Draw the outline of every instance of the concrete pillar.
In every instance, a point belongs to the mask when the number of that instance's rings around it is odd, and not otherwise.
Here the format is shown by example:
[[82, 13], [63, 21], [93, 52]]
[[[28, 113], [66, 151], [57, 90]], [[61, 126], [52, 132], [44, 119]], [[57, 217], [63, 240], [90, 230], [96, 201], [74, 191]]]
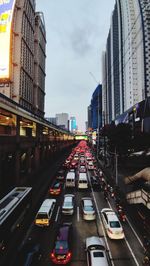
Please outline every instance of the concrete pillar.
[[34, 155], [34, 159], [35, 169], [38, 170], [40, 162], [40, 151], [39, 146], [36, 146], [35, 148]]
[[15, 184], [18, 185], [19, 185], [20, 179], [20, 157], [21, 155], [20, 150], [17, 150], [15, 156], [15, 178], [14, 176], [15, 180]]

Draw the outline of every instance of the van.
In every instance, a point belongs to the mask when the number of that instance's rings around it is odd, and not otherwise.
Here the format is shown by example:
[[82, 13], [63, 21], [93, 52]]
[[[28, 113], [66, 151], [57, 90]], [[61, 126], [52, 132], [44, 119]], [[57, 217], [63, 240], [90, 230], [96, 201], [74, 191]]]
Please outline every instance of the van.
[[66, 184], [65, 182], [66, 188], [69, 187], [67, 188], [71, 187], [75, 187], [75, 172], [68, 172], [66, 178]]
[[79, 173], [78, 186], [79, 189], [87, 189], [88, 187], [88, 183], [87, 174], [85, 173]]
[[35, 224], [38, 226], [49, 226], [50, 222], [53, 212], [56, 202], [56, 200], [54, 199], [45, 199], [40, 208], [36, 216], [35, 220]]

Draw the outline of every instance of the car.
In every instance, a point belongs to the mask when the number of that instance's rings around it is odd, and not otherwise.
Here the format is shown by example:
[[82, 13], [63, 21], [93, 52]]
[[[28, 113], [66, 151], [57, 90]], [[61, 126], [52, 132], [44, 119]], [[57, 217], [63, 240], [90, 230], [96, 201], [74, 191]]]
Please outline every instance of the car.
[[74, 195], [72, 194], [65, 194], [64, 197], [64, 199], [62, 207], [62, 213], [65, 215], [72, 215], [74, 212], [74, 204], [75, 206]]
[[89, 170], [94, 170], [95, 168], [95, 167], [92, 161], [89, 161], [87, 164], [88, 171]]
[[83, 217], [84, 220], [89, 220], [87, 221], [95, 220], [96, 218], [96, 212], [94, 206], [93, 201], [91, 197], [85, 197], [81, 199], [81, 205]]
[[124, 239], [125, 235], [124, 237], [124, 232], [121, 224], [117, 216], [117, 215], [112, 209], [108, 208], [103, 208], [101, 211], [102, 220], [107, 234], [110, 239]]
[[65, 177], [65, 173], [66, 171], [64, 169], [60, 169], [57, 173], [56, 175], [56, 179], [62, 181], [64, 181]]
[[63, 265], [69, 263], [72, 257], [72, 238], [73, 240], [72, 231], [72, 224], [70, 223], [62, 223], [58, 228], [55, 241], [54, 244], [54, 246], [50, 256], [53, 263], [55, 264], [59, 264]]
[[77, 160], [72, 160], [70, 164], [70, 168], [75, 168], [73, 169], [77, 168], [78, 164]]
[[96, 236], [93, 236], [86, 238], [86, 249], [87, 265], [90, 266], [107, 266], [109, 265], [108, 262], [106, 251], [105, 245], [103, 239]]
[[50, 187], [49, 192], [51, 195], [59, 195], [62, 191], [62, 183], [60, 181], [56, 180], [55, 180]]
[[81, 165], [79, 167], [79, 172], [82, 173], [86, 173], [87, 171], [85, 166]]

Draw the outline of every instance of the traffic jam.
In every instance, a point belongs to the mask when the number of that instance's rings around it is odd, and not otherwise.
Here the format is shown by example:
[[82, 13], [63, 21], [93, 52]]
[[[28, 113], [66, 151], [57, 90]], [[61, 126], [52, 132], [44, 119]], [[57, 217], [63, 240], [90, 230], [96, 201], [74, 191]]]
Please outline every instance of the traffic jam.
[[[18, 265], [75, 265], [79, 266], [88, 265], [88, 266], [95, 265], [121, 265], [140, 265], [140, 254], [134, 254], [138, 251], [132, 247], [137, 241], [136, 235], [127, 222], [127, 218], [123, 207], [119, 198], [116, 197], [115, 191], [105, 179], [103, 172], [98, 166], [96, 159], [93, 152], [88, 146], [86, 141], [80, 141], [58, 170], [52, 181], [44, 200], [38, 210], [32, 225], [28, 231], [26, 238], [23, 242], [19, 254]], [[129, 235], [129, 239], [127, 239], [125, 231]], [[140, 242], [138, 244], [140, 249]]]

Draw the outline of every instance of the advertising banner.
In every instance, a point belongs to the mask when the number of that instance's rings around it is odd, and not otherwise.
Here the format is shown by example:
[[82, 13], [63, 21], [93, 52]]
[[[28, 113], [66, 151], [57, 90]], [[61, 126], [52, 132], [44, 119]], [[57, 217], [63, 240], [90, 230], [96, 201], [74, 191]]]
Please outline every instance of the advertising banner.
[[3, 83], [5, 80], [8, 81], [10, 77], [10, 50], [11, 32], [11, 28], [13, 12], [16, 0], [0, 0], [0, 82], [2, 79]]

